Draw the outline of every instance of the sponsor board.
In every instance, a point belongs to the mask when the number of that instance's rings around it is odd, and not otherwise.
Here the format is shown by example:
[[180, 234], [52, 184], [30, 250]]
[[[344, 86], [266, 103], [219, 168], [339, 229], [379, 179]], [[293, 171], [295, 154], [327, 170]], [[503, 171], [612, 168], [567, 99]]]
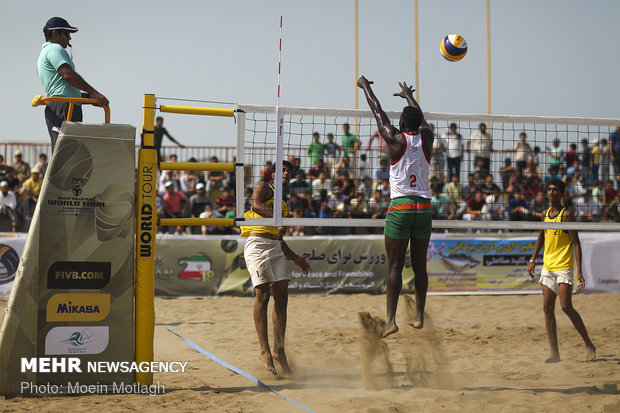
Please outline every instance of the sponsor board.
[[47, 288], [50, 289], [102, 289], [107, 285], [111, 277], [111, 262], [89, 262], [67, 261], [58, 261], [51, 265], [48, 271]]
[[104, 351], [107, 347], [109, 339], [109, 326], [62, 326], [52, 328], [47, 334], [45, 341], [45, 355], [78, 354], [98, 354]]
[[50, 298], [47, 304], [47, 308], [46, 317], [48, 322], [100, 321], [106, 318], [110, 311], [110, 294], [66, 294], [56, 294]]

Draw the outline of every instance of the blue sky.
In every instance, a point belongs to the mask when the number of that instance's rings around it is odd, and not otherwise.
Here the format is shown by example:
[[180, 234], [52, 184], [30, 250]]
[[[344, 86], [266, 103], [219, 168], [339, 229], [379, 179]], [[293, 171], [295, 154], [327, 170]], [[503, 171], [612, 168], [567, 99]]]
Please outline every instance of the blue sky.
[[[16, 140], [42, 143], [48, 140], [42, 109], [30, 107], [31, 97], [44, 92], [36, 73], [36, 62], [43, 39], [42, 28], [48, 17], [61, 16], [80, 29], [71, 40], [76, 70], [111, 101], [112, 122], [141, 125], [142, 94], [154, 92], [157, 96], [268, 105], [276, 104], [279, 16], [284, 16], [281, 105], [295, 106], [354, 108], [354, 0], [276, 1], [129, 1], [109, 0], [105, 2], [63, 0], [49, 1], [2, 0], [3, 23], [0, 30], [5, 41], [2, 74], [5, 81], [0, 106], [3, 124], [0, 141]], [[577, 116], [620, 118], [618, 71], [620, 67], [617, 39], [620, 2], [611, 0], [579, 1], [491, 0], [492, 114]], [[486, 30], [485, 0], [419, 0], [419, 75], [420, 103], [424, 111], [460, 113], [487, 113]], [[413, 1], [359, 1], [359, 71], [375, 82], [375, 90], [385, 109], [400, 109], [402, 101], [391, 96], [400, 81], [415, 82], [414, 53]], [[232, 120], [165, 114], [165, 124], [176, 139], [187, 145], [234, 145], [236, 129]], [[468, 55], [459, 63], [446, 62], [439, 54], [439, 44], [444, 35], [457, 32], [465, 37], [469, 47]], [[87, 108], [84, 121], [97, 122], [103, 120], [103, 111]], [[360, 93], [359, 108], [367, 108]]]

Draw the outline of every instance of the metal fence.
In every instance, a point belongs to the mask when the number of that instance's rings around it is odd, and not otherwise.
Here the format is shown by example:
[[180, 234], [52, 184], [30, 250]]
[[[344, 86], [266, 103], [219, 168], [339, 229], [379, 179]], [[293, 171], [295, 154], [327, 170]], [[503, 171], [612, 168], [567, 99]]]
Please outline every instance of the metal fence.
[[[236, 147], [232, 146], [228, 147], [212, 146], [187, 146], [183, 148], [176, 146], [162, 146], [162, 153], [163, 159], [168, 160], [172, 154], [176, 154], [179, 161], [187, 161], [193, 157], [199, 162], [207, 162], [212, 156], [216, 156], [219, 162], [232, 162], [236, 154]], [[9, 142], [0, 142], [0, 153], [8, 165], [14, 163], [14, 153], [21, 150], [23, 160], [33, 166], [38, 162], [40, 154], [46, 154], [49, 159], [51, 152], [51, 143], [33, 142], [7, 141]], [[136, 156], [140, 146], [136, 145]]]

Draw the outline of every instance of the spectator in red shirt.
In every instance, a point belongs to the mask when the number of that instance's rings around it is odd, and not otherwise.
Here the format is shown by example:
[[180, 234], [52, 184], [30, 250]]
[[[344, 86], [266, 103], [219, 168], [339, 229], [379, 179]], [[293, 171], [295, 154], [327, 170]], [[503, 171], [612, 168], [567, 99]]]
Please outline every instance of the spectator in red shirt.
[[482, 219], [482, 209], [485, 203], [485, 199], [481, 191], [477, 190], [474, 195], [467, 201], [467, 205], [463, 215], [463, 220], [478, 220]]
[[224, 187], [222, 193], [216, 200], [217, 207], [217, 211], [221, 213], [224, 217], [228, 211], [234, 211], [235, 207], [235, 198], [231, 194], [231, 189], [228, 187]]
[[612, 180], [608, 180], [606, 186], [605, 191], [605, 195], [604, 200], [605, 198], [605, 204], [611, 204], [615, 198], [617, 193]]
[[[163, 197], [165, 206], [164, 217], [167, 218], [189, 218], [187, 197], [181, 192], [174, 189], [174, 184], [171, 180], [165, 183], [165, 188], [166, 192]], [[176, 232], [179, 233], [183, 231], [183, 226], [176, 226]]]
[[572, 166], [573, 166], [574, 162], [578, 159], [578, 154], [576, 150], [578, 145], [574, 144], [570, 144], [569, 149], [565, 154], [566, 166], [567, 169]]

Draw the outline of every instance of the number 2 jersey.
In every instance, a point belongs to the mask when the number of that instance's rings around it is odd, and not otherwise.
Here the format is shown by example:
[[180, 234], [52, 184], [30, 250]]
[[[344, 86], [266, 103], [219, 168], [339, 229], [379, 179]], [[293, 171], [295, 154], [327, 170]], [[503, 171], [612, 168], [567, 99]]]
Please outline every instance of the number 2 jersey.
[[399, 159], [391, 163], [389, 176], [390, 184], [390, 194], [392, 200], [402, 197], [417, 196], [430, 199], [431, 197], [429, 182], [430, 158], [425, 152], [422, 143], [422, 134], [428, 136], [432, 136], [432, 131], [425, 127], [420, 129], [420, 133], [402, 133], [405, 143], [403, 151]]

